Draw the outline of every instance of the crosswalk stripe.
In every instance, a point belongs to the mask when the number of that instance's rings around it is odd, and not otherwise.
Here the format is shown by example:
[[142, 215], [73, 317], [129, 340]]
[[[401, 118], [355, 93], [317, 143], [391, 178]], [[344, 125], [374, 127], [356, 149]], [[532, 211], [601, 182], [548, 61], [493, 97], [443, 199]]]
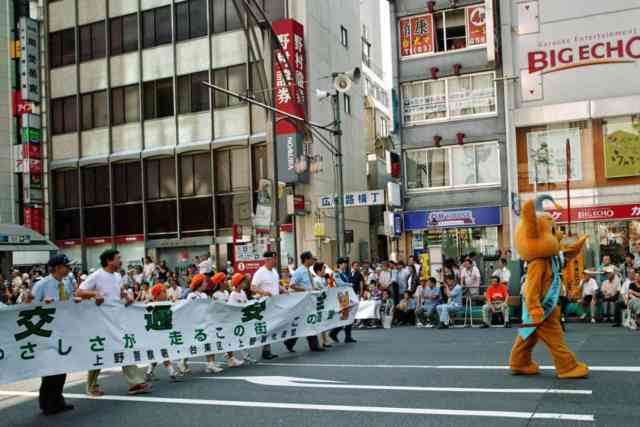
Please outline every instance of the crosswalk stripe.
[[[429, 415], [504, 418], [529, 419], [538, 419], [571, 421], [594, 422], [594, 415], [586, 414], [540, 413], [525, 411], [455, 410], [451, 409], [416, 408], [340, 405], [312, 404], [265, 402], [194, 399], [157, 397], [122, 396], [108, 395], [96, 398], [81, 394], [73, 394], [65, 393], [65, 398], [76, 399], [102, 400], [128, 402], [180, 404], [193, 405], [218, 406], [276, 409], [286, 409], [316, 411], [395, 414], [412, 415]], [[0, 395], [8, 396], [38, 397], [38, 392], [4, 391], [0, 391]]]

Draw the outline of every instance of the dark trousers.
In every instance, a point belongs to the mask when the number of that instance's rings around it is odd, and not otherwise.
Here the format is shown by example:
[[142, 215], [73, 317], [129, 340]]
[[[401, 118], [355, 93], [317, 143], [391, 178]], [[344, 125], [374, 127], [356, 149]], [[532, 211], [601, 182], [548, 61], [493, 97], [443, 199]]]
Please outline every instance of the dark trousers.
[[[308, 342], [309, 348], [311, 350], [318, 349], [319, 347], [318, 338], [315, 334], [311, 336], [307, 336], [306, 338]], [[284, 341], [285, 346], [290, 349], [294, 348], [297, 342], [298, 338], [292, 338]]]
[[345, 340], [351, 340], [352, 338], [352, 324], [346, 326], [342, 327], [334, 328], [334, 329], [330, 331], [330, 335], [333, 339], [333, 337], [337, 337], [337, 335], [343, 328], [345, 332]]
[[63, 389], [66, 379], [66, 374], [60, 374], [58, 375], [46, 376], [41, 378], [41, 384], [39, 392], [39, 405], [41, 410], [46, 413], [56, 411], [65, 405], [65, 401], [63, 395]]
[[623, 311], [627, 308], [627, 306], [624, 301], [625, 300], [618, 300], [615, 305], [614, 316], [614, 323], [619, 324], [623, 323], [622, 322], [622, 315]]
[[415, 322], [415, 310], [409, 310], [405, 311], [401, 310], [397, 310], [396, 313], [396, 319], [399, 324], [414, 324]]

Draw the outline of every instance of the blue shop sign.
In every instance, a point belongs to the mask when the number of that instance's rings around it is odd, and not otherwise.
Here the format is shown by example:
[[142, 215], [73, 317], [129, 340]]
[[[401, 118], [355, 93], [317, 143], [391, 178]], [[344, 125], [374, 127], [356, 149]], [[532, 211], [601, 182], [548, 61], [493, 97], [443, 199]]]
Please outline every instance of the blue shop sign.
[[404, 212], [404, 230], [420, 230], [432, 228], [454, 228], [467, 227], [490, 226], [496, 226], [501, 224], [501, 207], [483, 207], [478, 208], [439, 210], [432, 210]]

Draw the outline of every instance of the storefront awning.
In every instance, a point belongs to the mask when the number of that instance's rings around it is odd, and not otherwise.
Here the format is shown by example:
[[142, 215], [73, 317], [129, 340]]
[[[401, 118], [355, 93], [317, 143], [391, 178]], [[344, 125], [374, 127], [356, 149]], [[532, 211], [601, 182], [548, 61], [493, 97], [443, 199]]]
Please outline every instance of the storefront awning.
[[26, 227], [14, 224], [0, 224], [0, 252], [43, 251], [57, 251], [58, 247], [45, 237], [38, 233]]

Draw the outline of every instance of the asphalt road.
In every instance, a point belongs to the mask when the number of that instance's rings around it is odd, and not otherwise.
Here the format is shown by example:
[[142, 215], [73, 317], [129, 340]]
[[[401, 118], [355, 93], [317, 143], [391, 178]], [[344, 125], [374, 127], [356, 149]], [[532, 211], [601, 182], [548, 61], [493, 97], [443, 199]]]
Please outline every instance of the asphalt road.
[[[570, 324], [567, 339], [571, 348], [593, 368], [589, 379], [566, 381], [556, 379], [552, 370], [546, 369], [537, 377], [512, 377], [505, 368], [516, 329], [461, 329], [440, 330], [407, 328], [384, 330], [355, 330], [356, 344], [341, 344], [324, 353], [308, 353], [305, 339], [297, 342], [298, 353], [288, 355], [282, 346], [273, 346], [280, 357], [272, 361], [229, 370], [217, 375], [204, 375], [202, 360], [193, 365], [193, 374], [184, 382], [170, 383], [160, 366], [152, 394], [132, 398], [126, 395], [126, 385], [120, 372], [107, 372], [100, 382], [108, 395], [98, 400], [84, 397], [84, 374], [71, 374], [66, 390], [67, 399], [77, 406], [74, 411], [53, 417], [45, 417], [39, 414], [33, 391], [37, 391], [38, 379], [0, 387], [0, 425], [13, 427], [32, 426], [91, 426], [95, 427], [174, 426], [458, 426], [640, 426], [640, 406], [636, 396], [640, 386], [640, 331], [612, 328], [608, 325]], [[540, 344], [535, 353], [541, 365], [550, 365], [550, 358]]]

